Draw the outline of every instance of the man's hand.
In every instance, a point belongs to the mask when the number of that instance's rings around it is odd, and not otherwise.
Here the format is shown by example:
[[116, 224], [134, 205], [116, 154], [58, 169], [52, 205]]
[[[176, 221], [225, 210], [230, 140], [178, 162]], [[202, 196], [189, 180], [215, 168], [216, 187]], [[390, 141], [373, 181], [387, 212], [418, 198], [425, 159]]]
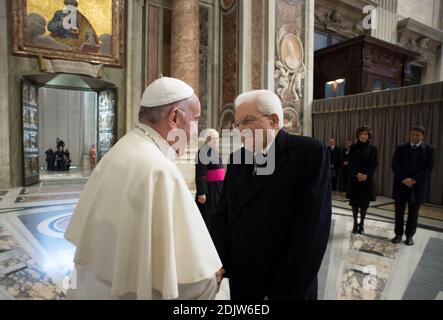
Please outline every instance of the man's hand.
[[225, 270], [222, 268], [215, 273], [217, 282], [217, 283], [219, 286], [221, 282], [225, 273]]
[[413, 186], [416, 182], [416, 181], [410, 178], [407, 178], [405, 179], [401, 182], [410, 188], [414, 187]]
[[206, 202], [206, 196], [204, 193], [203, 195], [199, 195], [197, 198], [197, 199], [200, 204], [205, 204]]
[[223, 275], [225, 274], [225, 270], [222, 268], [215, 273], [217, 285], [217, 293], [219, 292], [220, 286], [221, 283], [223, 279]]
[[356, 176], [359, 182], [363, 182], [367, 180], [368, 176], [364, 174], [360, 173], [358, 173], [357, 176]]

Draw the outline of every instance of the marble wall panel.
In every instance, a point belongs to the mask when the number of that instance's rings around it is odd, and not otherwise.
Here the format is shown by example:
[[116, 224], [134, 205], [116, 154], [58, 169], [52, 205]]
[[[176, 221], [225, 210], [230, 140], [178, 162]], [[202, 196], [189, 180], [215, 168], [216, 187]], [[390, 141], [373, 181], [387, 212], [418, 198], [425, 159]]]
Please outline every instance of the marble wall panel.
[[255, 0], [251, 2], [252, 14], [252, 35], [251, 61], [252, 65], [251, 72], [251, 84], [253, 90], [262, 89], [263, 63], [263, 51], [264, 39], [263, 35], [264, 19], [263, 13], [264, 1], [262, 0]]
[[159, 26], [159, 8], [154, 6], [148, 6], [148, 29], [146, 33], [147, 39], [147, 67], [146, 74], [147, 74], [145, 86], [147, 86], [151, 83], [158, 78], [158, 48]]
[[221, 44], [222, 49], [221, 60], [222, 65], [221, 86], [221, 103], [220, 108], [223, 108], [226, 104], [233, 103], [237, 95], [238, 83], [238, 7], [238, 3], [234, 3], [228, 12], [221, 11], [221, 23], [222, 27]]

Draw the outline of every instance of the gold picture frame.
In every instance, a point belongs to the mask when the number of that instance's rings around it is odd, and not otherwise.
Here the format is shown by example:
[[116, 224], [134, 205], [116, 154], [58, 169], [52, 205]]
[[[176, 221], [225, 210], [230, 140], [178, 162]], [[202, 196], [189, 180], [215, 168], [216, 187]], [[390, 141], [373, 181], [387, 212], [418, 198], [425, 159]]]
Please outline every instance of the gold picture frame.
[[[86, 0], [50, 0], [41, 5], [41, 1], [31, 0], [15, 0], [10, 2], [12, 14], [12, 54], [17, 55], [83, 61], [117, 67], [123, 67], [124, 29], [125, 0], [104, 0], [93, 2]], [[76, 28], [68, 29], [71, 24], [65, 24], [65, 19]], [[75, 13], [75, 19], [68, 19], [71, 13]], [[107, 19], [107, 15], [112, 15], [112, 20]], [[82, 4], [84, 11], [80, 10]], [[74, 7], [76, 11], [69, 10]], [[104, 12], [99, 12], [102, 7]], [[72, 20], [76, 21], [72, 24]]]

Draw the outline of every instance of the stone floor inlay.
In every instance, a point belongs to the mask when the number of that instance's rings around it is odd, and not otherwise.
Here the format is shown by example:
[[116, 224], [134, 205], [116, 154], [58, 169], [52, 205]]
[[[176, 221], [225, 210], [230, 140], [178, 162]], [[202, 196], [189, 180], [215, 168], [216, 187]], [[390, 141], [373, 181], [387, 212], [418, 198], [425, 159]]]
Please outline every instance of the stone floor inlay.
[[[414, 238], [416, 245], [409, 247], [403, 243], [393, 244], [389, 241], [394, 235], [394, 217], [389, 211], [372, 207], [367, 216], [364, 235], [351, 235], [353, 222], [352, 213], [345, 202], [335, 200], [333, 210], [333, 226], [319, 278], [319, 299], [365, 300], [396, 299], [440, 299], [443, 291], [443, 282], [439, 270], [443, 270], [443, 266], [439, 266], [443, 260], [443, 229], [440, 221], [422, 219], [431, 226], [437, 226], [432, 229], [419, 228]], [[76, 205], [74, 200], [78, 199], [84, 186], [84, 182], [74, 181], [46, 181], [36, 186], [7, 190], [0, 205], [0, 299], [64, 299], [63, 282], [72, 270], [75, 247], [64, 239], [63, 236]], [[229, 283], [224, 279], [222, 287], [216, 299], [221, 300], [229, 298]], [[382, 206], [388, 204], [390, 199], [380, 198], [376, 204]], [[374, 214], [376, 209], [386, 213], [381, 215]], [[18, 198], [23, 202], [13, 202]]]

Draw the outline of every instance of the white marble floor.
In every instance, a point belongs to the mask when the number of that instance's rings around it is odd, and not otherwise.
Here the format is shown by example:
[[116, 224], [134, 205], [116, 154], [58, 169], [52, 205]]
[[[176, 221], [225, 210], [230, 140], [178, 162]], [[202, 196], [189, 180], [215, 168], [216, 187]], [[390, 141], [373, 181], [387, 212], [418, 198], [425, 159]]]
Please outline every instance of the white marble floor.
[[[415, 237], [415, 246], [409, 247], [402, 243], [395, 245], [388, 240], [393, 237], [393, 219], [388, 215], [368, 214], [365, 235], [351, 235], [352, 219], [350, 210], [335, 203], [330, 240], [319, 276], [319, 299], [336, 300], [364, 299], [370, 300], [415, 299], [443, 299], [443, 278], [440, 272], [443, 268], [443, 230], [438, 223], [431, 225], [422, 224]], [[73, 268], [72, 259], [75, 248], [63, 239], [63, 233], [77, 202], [85, 181], [72, 181], [56, 182], [48, 181], [34, 187], [0, 190], [0, 299], [64, 299], [64, 284]], [[225, 280], [216, 299], [229, 299], [229, 284]]]

